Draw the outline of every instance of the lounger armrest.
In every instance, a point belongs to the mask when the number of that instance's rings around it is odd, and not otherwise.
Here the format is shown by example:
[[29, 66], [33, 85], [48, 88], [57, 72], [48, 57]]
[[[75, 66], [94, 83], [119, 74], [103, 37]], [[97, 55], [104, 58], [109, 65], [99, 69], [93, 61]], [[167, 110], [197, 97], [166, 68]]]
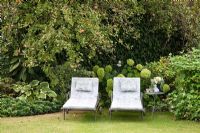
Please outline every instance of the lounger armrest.
[[113, 91], [111, 94], [111, 104], [113, 100]]

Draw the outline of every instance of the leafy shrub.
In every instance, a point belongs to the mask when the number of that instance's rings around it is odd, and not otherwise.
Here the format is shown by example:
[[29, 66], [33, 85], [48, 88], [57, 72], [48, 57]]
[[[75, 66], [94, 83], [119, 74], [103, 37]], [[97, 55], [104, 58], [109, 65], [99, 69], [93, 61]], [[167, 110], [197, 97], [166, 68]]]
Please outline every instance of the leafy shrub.
[[199, 91], [197, 90], [193, 90], [177, 89], [179, 90], [174, 90], [169, 96], [168, 101], [169, 99], [168, 103], [170, 104], [170, 111], [174, 114], [177, 119], [185, 119], [199, 121], [200, 119], [200, 110], [199, 108], [200, 104], [199, 100], [200, 101]]
[[[36, 1], [32, 0], [26, 1], [14, 1], [4, 0], [2, 3], [2, 14], [1, 31], [2, 35], [0, 41], [0, 73], [11, 76], [16, 79], [30, 82], [32, 77], [39, 77], [32, 79], [36, 79], [47, 76], [42, 74], [43, 67], [61, 65], [66, 62], [81, 65], [87, 69], [96, 64], [100, 65], [107, 64], [114, 64], [119, 60], [125, 60], [130, 57], [136, 61], [143, 63], [157, 60], [162, 56], [171, 53], [175, 54], [184, 49], [189, 49], [193, 46], [196, 46], [200, 38], [199, 31], [199, 4], [195, 1], [193, 6], [188, 7], [187, 2], [180, 4], [174, 4], [170, 1], [162, 1], [158, 0], [150, 1], [143, 0], [137, 1], [127, 0], [129, 1], [115, 1], [111, 0], [103, 1], [75, 1], [71, 2], [63, 1]], [[28, 7], [32, 7], [31, 11]]]
[[174, 88], [172, 89], [176, 88], [174, 86], [174, 82], [176, 74], [176, 70], [174, 70], [174, 69], [171, 65], [170, 56], [168, 57], [161, 57], [159, 61], [155, 62], [148, 63], [146, 67], [151, 70], [152, 76], [155, 76], [153, 77], [158, 76], [163, 77], [166, 82], [169, 83], [170, 83], [170, 87]]
[[0, 78], [0, 97], [5, 95], [6, 96], [16, 96], [17, 95], [15, 91], [11, 88], [11, 84], [15, 83], [13, 82], [15, 81], [11, 78], [5, 77], [4, 78]]
[[72, 77], [91, 77], [95, 76], [93, 72], [92, 71], [88, 71], [83, 69], [79, 67], [75, 64], [70, 64], [72, 63], [65, 62], [65, 63], [61, 65], [51, 66], [45, 66], [43, 69], [44, 73], [46, 74], [50, 81], [50, 87], [56, 92], [58, 96], [57, 99], [60, 101], [65, 101], [67, 92], [70, 90], [71, 80]]
[[176, 72], [175, 85], [176, 89], [170, 94], [169, 93], [168, 101], [170, 105], [171, 111], [173, 112], [177, 119], [186, 119], [199, 121], [200, 119], [200, 92], [200, 50], [198, 49], [193, 49], [192, 51], [186, 54], [179, 56], [175, 56], [170, 58], [171, 64], [174, 69]]
[[42, 100], [49, 99], [55, 99], [57, 96], [57, 94], [49, 88], [49, 83], [47, 82], [41, 82], [37, 80], [33, 80], [33, 81], [28, 84], [27, 84], [23, 82], [19, 82], [15, 84], [13, 84], [12, 88], [15, 92], [19, 93], [19, 94], [18, 98], [22, 100], [24, 99], [31, 100], [44, 99]]
[[9, 98], [0, 98], [0, 117], [17, 116], [23, 116], [36, 115], [40, 114], [56, 112], [59, 111], [62, 105], [62, 103], [55, 101], [47, 101], [39, 100], [31, 101], [27, 100], [23, 100], [7, 97]]
[[[193, 50], [187, 53], [188, 54], [183, 54], [179, 56], [173, 56], [169, 55], [168, 57], [161, 57], [161, 59], [157, 62], [153, 62], [146, 65], [147, 69], [148, 67], [151, 71], [153, 76], [157, 76], [158, 75], [165, 78], [163, 79], [170, 85], [163, 86], [163, 91], [170, 90], [167, 96], [162, 99], [163, 101], [167, 103], [170, 108], [170, 111], [173, 112], [177, 119], [182, 119], [199, 120], [199, 113], [198, 109], [199, 103], [198, 101], [199, 97], [199, 88], [200, 88], [199, 84], [200, 66], [199, 62], [200, 58], [200, 50], [198, 49], [193, 49]], [[147, 106], [150, 106], [150, 103], [147, 103]], [[147, 102], [150, 99], [146, 99]]]
[[[200, 18], [198, 13], [200, 6], [198, 2], [192, 2], [195, 4], [192, 6], [188, 6], [188, 2], [172, 2], [169, 0], [163, 1], [159, 0], [145, 1], [147, 0], [131, 1], [133, 0], [125, 1], [118, 1], [112, 2], [108, 1], [103, 3], [99, 2], [99, 9], [103, 10], [101, 5], [106, 12], [103, 23], [104, 22], [106, 26], [108, 25], [110, 35], [114, 45], [114, 52], [109, 59], [112, 59], [114, 54], [117, 60], [125, 60], [130, 57], [136, 61], [142, 63], [149, 62], [157, 60], [162, 56], [166, 56], [170, 53], [178, 55], [179, 51], [190, 49], [192, 45], [193, 46], [197, 46], [200, 38], [199, 25]], [[102, 62], [105, 63], [105, 56], [102, 57]], [[199, 18], [195, 17], [198, 16]]]
[[[23, 1], [20, 3], [4, 1], [3, 7], [2, 7], [5, 11], [1, 14], [7, 18], [2, 17], [4, 23], [2, 29], [4, 37], [5, 35], [4, 41], [7, 45], [2, 45], [2, 52], [7, 52], [12, 53], [8, 56], [11, 58], [16, 57], [21, 57], [25, 60], [20, 64], [31, 67], [41, 65], [44, 63], [47, 64], [51, 64], [59, 62], [59, 57], [62, 57], [62, 61], [63, 60], [69, 59], [66, 61], [73, 63], [78, 63], [85, 59], [84, 62], [85, 62], [95, 56], [96, 51], [100, 49], [108, 50], [110, 44], [107, 38], [107, 33], [104, 29], [104, 27], [100, 27], [101, 23], [101, 19], [100, 15], [97, 11], [92, 9], [89, 4], [81, 4], [78, 2], [66, 3], [68, 2], [48, 1], [42, 2], [38, 1], [29, 1]], [[30, 10], [26, 7], [31, 7], [35, 10]], [[5, 25], [14, 25], [9, 28]], [[11, 17], [10, 14], [16, 14]], [[21, 14], [25, 14], [22, 17]], [[12, 6], [12, 8], [8, 7]], [[64, 53], [64, 57], [62, 56]], [[10, 15], [6, 14], [9, 13]], [[9, 21], [14, 20], [16, 21]]]
[[[100, 67], [97, 71], [96, 74], [100, 80], [100, 92], [102, 96], [102, 99], [101, 104], [104, 106], [109, 106], [110, 104], [110, 97], [112, 93], [113, 87], [113, 78], [116, 77], [140, 77], [140, 70], [136, 69], [136, 66], [134, 66], [134, 60], [130, 59], [127, 59], [126, 64], [120, 64], [120, 68], [118, 64], [117, 63], [117, 67], [113, 66], [114, 69], [113, 70], [111, 65], [106, 65], [106, 67], [104, 68]], [[149, 75], [147, 76], [150, 76], [149, 72], [150, 73], [151, 73], [148, 69]], [[93, 68], [94, 72], [96, 72], [95, 71], [94, 66]], [[151, 81], [147, 81], [146, 81], [147, 83]], [[141, 64], [140, 67], [142, 66], [143, 69], [143, 67]], [[141, 80], [145, 80], [147, 79], [143, 79]], [[144, 68], [143, 70], [145, 70]], [[142, 88], [144, 88], [143, 86]]]

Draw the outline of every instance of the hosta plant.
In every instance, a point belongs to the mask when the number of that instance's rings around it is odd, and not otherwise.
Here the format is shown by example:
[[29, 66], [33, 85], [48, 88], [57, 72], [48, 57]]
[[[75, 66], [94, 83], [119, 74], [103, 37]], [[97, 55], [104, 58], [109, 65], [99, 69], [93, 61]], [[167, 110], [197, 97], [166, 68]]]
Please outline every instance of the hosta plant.
[[49, 84], [48, 82], [41, 82], [37, 80], [33, 80], [33, 81], [28, 84], [27, 84], [23, 82], [18, 82], [18, 83], [13, 85], [12, 87], [15, 92], [19, 93], [19, 96], [16, 98], [22, 99], [20, 100], [26, 99], [31, 100], [44, 99], [42, 100], [49, 99], [55, 99], [57, 96], [57, 94], [53, 91], [50, 89]]

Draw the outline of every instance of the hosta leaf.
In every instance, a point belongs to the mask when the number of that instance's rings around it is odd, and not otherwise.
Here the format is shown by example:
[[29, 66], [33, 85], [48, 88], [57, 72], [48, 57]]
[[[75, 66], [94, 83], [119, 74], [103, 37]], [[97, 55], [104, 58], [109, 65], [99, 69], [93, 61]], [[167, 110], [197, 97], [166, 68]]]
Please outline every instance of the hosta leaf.
[[46, 99], [46, 94], [42, 93], [40, 93], [37, 97], [40, 99]]
[[49, 83], [47, 82], [41, 82], [39, 86], [40, 89], [49, 88]]
[[31, 91], [26, 91], [25, 93], [27, 97], [31, 95]]
[[34, 81], [30, 82], [30, 84], [33, 88], [34, 87], [38, 86], [39, 82], [38, 80], [32, 80]]
[[53, 91], [49, 91], [48, 97], [49, 95], [49, 97], [53, 97], [53, 98], [57, 97], [57, 94]]
[[39, 91], [35, 90], [34, 92], [33, 90], [33, 94], [37, 96], [39, 95]]
[[17, 85], [13, 85], [12, 88], [15, 92], [18, 92], [22, 89]]
[[20, 95], [22, 96], [18, 97], [18, 99], [22, 100], [26, 100], [28, 98], [24, 95]]
[[28, 83], [28, 85], [25, 85], [23, 88], [24, 91], [28, 91], [33, 89], [31, 87]]

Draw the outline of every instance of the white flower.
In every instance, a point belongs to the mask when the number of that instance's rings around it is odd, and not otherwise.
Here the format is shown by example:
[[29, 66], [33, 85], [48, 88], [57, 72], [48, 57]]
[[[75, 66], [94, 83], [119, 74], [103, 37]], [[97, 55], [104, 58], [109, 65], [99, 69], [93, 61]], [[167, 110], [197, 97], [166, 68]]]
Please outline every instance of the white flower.
[[161, 84], [163, 82], [163, 78], [159, 77], [153, 77], [155, 78], [151, 79], [151, 82], [153, 85], [157, 84]]
[[117, 66], [120, 67], [121, 67], [121, 61], [119, 59]]

